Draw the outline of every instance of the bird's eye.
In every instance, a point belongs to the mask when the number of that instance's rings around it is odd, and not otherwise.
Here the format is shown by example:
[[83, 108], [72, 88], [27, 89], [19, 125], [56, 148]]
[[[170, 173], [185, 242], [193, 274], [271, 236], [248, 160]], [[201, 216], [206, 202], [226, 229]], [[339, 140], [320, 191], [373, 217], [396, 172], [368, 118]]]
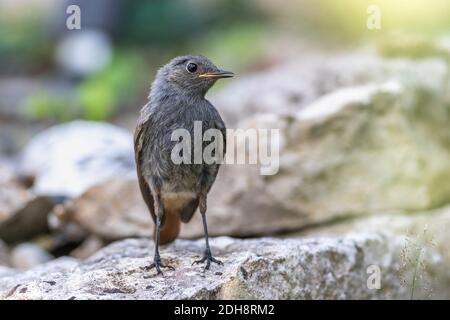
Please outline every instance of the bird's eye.
[[196, 72], [198, 67], [197, 64], [193, 63], [188, 63], [186, 67], [186, 68], [188, 72], [192, 73]]

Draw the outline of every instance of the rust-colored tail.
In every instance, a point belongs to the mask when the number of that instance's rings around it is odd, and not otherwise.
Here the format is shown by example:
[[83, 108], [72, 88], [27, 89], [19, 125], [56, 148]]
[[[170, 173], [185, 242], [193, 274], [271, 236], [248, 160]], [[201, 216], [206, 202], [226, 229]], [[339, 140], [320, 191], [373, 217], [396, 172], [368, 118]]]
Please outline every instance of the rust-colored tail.
[[[164, 222], [160, 230], [160, 245], [166, 244], [174, 241], [177, 237], [180, 231], [180, 217], [178, 211], [174, 210], [165, 210], [164, 214], [165, 218], [164, 217]], [[156, 239], [156, 228], [154, 228], [154, 239]]]

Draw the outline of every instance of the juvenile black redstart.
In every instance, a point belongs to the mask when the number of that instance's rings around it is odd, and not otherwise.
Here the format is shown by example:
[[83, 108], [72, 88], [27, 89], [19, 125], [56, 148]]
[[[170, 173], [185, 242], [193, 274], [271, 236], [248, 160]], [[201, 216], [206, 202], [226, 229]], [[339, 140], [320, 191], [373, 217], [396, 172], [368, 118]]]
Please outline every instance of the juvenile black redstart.
[[[179, 234], [180, 226], [180, 221], [185, 223], [189, 222], [198, 206], [202, 216], [206, 245], [203, 258], [193, 263], [206, 263], [205, 269], [209, 269], [211, 262], [223, 264], [212, 256], [209, 244], [206, 218], [207, 200], [207, 195], [215, 180], [220, 166], [220, 161], [209, 164], [203, 163], [175, 164], [171, 157], [171, 153], [178, 141], [172, 141], [172, 133], [178, 129], [185, 129], [194, 137], [194, 122], [200, 121], [202, 125], [202, 132], [212, 128], [220, 130], [223, 137], [223, 155], [226, 148], [226, 129], [224, 123], [215, 107], [204, 96], [218, 79], [232, 77], [234, 73], [218, 69], [207, 57], [189, 55], [175, 58], [159, 70], [152, 84], [148, 102], [141, 110], [134, 136], [134, 144], [138, 178], [141, 192], [156, 225], [154, 233], [155, 243], [154, 261], [148, 268], [156, 268], [158, 274], [162, 273], [161, 268], [165, 267], [174, 270], [171, 266], [162, 264], [159, 252], [159, 245], [174, 241]], [[195, 148], [192, 147], [192, 156]]]

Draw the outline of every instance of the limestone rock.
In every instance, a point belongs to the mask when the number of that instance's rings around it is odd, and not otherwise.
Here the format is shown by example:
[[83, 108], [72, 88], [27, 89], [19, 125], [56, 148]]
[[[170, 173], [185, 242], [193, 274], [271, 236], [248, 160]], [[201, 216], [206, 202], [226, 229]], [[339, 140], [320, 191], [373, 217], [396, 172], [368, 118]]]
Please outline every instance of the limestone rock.
[[447, 206], [423, 212], [410, 213], [399, 211], [380, 213], [366, 217], [360, 217], [316, 228], [313, 228], [286, 235], [290, 237], [321, 236], [341, 236], [351, 232], [380, 233], [388, 237], [394, 237], [399, 236], [405, 239], [404, 245], [410, 244], [407, 240], [412, 240], [417, 241], [422, 245], [426, 247], [431, 247], [438, 251], [445, 263], [450, 265], [450, 234], [448, 231], [450, 227], [450, 206]]
[[[229, 170], [236, 170], [241, 174], [230, 174], [223, 180], [219, 178], [211, 193], [209, 207], [209, 219], [212, 225], [219, 225], [223, 228], [230, 226], [227, 214], [235, 215], [249, 221], [244, 229], [255, 234], [267, 232], [265, 225], [282, 230], [299, 228], [344, 217], [394, 210], [420, 211], [446, 204], [450, 201], [450, 170], [448, 164], [450, 160], [450, 132], [445, 124], [449, 119], [445, 102], [421, 89], [405, 87], [396, 82], [390, 82], [383, 84], [344, 88], [324, 96], [308, 107], [301, 110], [294, 116], [272, 115], [260, 115], [241, 123], [241, 128], [280, 128], [280, 171], [274, 176], [261, 176], [258, 170], [250, 167], [229, 166]], [[270, 217], [264, 215], [265, 210], [277, 214]], [[220, 215], [214, 210], [226, 209]], [[236, 232], [230, 228], [226, 232]], [[223, 217], [221, 224], [218, 217]]]
[[338, 89], [352, 86], [397, 81], [403, 84], [419, 86], [429, 91], [444, 90], [448, 87], [448, 67], [444, 59], [432, 58], [417, 60], [403, 58], [385, 59], [378, 56], [368, 49], [340, 54], [334, 54], [333, 57], [316, 52], [298, 59], [289, 60], [270, 69], [240, 77], [212, 96], [211, 100], [223, 116], [226, 123], [229, 128], [239, 127], [239, 122], [260, 113], [291, 114], [306, 108], [317, 99]]
[[96, 184], [114, 177], [121, 177], [135, 174], [135, 167], [132, 134], [126, 131], [109, 124], [84, 121], [76, 121], [58, 125], [44, 131], [34, 137], [24, 150], [20, 161], [19, 170], [22, 174], [36, 177], [33, 189], [37, 194], [55, 196], [76, 197], [92, 186]]
[[[162, 250], [162, 260], [176, 267], [176, 271], [165, 271], [165, 277], [155, 276], [155, 270], [146, 271], [145, 267], [149, 265], [154, 245], [147, 239], [129, 239], [111, 244], [83, 262], [70, 258], [60, 258], [22, 273], [0, 277], [0, 298], [5, 299], [247, 299], [354, 299], [409, 298], [409, 290], [401, 284], [396, 271], [400, 262], [400, 242], [395, 238], [388, 238], [375, 234], [355, 234], [348, 236], [336, 238], [294, 239], [279, 240], [268, 238], [249, 240], [237, 240], [225, 237], [212, 239], [212, 249], [218, 259], [224, 261], [224, 266], [213, 265], [209, 271], [203, 273], [201, 265], [191, 266], [192, 261], [202, 254], [205, 242], [180, 240]], [[432, 276], [435, 298], [449, 298], [449, 293], [446, 285], [449, 281], [448, 266], [444, 264], [438, 253], [430, 249], [423, 254], [429, 258], [428, 273], [424, 277]], [[378, 265], [382, 271], [380, 289], [369, 289], [367, 282], [369, 275], [366, 268], [371, 265]], [[417, 292], [416, 298], [424, 297], [424, 293]]]
[[63, 223], [75, 223], [87, 231], [100, 237], [106, 240], [114, 240], [132, 237], [143, 237], [150, 236], [152, 228], [150, 214], [147, 209], [141, 195], [138, 184], [137, 179], [113, 179], [97, 185], [91, 188], [79, 197], [65, 203], [63, 208], [59, 211], [55, 212], [55, 216]]

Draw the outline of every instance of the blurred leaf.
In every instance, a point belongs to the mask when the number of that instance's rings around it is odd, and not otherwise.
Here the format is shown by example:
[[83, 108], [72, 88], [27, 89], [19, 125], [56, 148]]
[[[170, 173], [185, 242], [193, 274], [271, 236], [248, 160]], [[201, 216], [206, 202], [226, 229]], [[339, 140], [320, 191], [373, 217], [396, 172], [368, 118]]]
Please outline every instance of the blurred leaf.
[[72, 102], [74, 100], [56, 96], [46, 93], [40, 93], [40, 94], [32, 96], [27, 99], [27, 105], [25, 109], [25, 116], [30, 119], [37, 120], [46, 120], [51, 119], [59, 121], [67, 121], [77, 117], [80, 111], [76, 104]]
[[141, 84], [140, 77], [143, 75], [142, 68], [145, 64], [137, 53], [131, 52], [117, 53], [111, 64], [103, 71], [90, 77], [80, 85], [78, 90], [82, 109], [83, 116], [88, 119], [93, 120], [104, 120], [110, 118], [119, 108], [123, 104], [127, 104], [132, 103]]

